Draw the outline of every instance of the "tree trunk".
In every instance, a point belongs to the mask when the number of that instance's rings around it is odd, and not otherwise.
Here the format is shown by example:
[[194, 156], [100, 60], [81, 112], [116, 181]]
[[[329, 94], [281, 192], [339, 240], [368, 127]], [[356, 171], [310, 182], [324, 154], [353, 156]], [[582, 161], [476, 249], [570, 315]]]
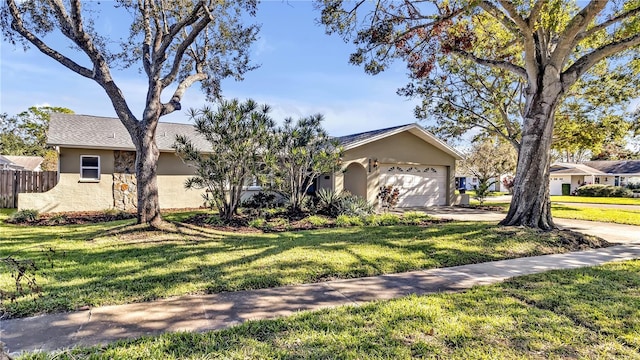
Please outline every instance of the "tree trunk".
[[523, 134], [518, 159], [518, 163], [514, 182], [513, 195], [509, 211], [505, 219], [501, 221], [499, 225], [516, 226], [523, 226], [545, 230], [551, 230], [555, 228], [550, 209], [549, 186], [550, 151], [552, 139], [555, 109], [562, 93], [562, 86], [557, 72], [547, 67], [543, 77], [538, 82], [539, 86], [528, 102], [523, 127]]
[[138, 132], [139, 136], [136, 142], [136, 166], [137, 188], [138, 203], [137, 218], [139, 224], [147, 223], [153, 227], [157, 227], [162, 223], [162, 219], [160, 211], [159, 198], [157, 179], [157, 163], [159, 156], [159, 152], [155, 138], [155, 126], [144, 126], [141, 124]]

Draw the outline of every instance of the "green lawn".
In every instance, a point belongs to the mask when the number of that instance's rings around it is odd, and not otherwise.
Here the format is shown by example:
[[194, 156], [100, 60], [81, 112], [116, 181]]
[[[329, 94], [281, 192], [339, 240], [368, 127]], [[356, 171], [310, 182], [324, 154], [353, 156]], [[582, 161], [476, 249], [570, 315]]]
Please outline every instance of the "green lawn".
[[636, 205], [640, 206], [640, 198], [626, 198], [604, 197], [593, 197], [571, 196], [551, 196], [551, 201], [554, 202], [579, 203], [611, 204], [626, 205]]
[[[597, 221], [614, 223], [632, 225], [640, 225], [640, 210], [611, 209], [601, 208], [593, 208], [581, 206], [572, 206], [564, 204], [557, 204], [551, 203], [552, 217], [593, 221]], [[502, 211], [507, 213], [510, 203], [485, 201], [485, 205], [502, 207]], [[473, 206], [480, 204], [475, 200], [470, 202]]]
[[552, 216], [560, 218], [565, 218], [582, 220], [597, 221], [633, 225], [640, 225], [640, 210], [609, 209], [582, 207], [574, 207], [562, 204], [552, 204]]
[[[88, 225], [34, 227], [0, 224], [0, 257], [12, 254], [19, 259], [34, 259], [41, 268], [37, 280], [42, 289], [41, 297], [35, 301], [28, 295], [4, 304], [9, 316], [20, 317], [40, 313], [72, 310], [87, 305], [92, 306], [138, 302], [182, 294], [244, 290], [323, 281], [330, 279], [359, 277], [465, 264], [567, 251], [567, 243], [555, 232], [542, 234], [528, 229], [499, 227], [485, 223], [449, 223], [426, 227], [406, 226], [337, 228], [308, 231], [262, 234], [242, 234], [224, 233], [180, 224], [174, 232], [157, 232], [123, 231], [134, 221], [125, 221]], [[0, 289], [10, 289], [12, 278], [4, 270], [0, 275]], [[166, 217], [173, 220], [185, 217], [179, 213]]]
[[24, 359], [183, 359], [187, 358], [264, 359], [406, 359], [423, 358], [446, 359], [640, 359], [640, 260], [574, 270], [555, 271], [516, 278], [497, 285], [477, 287], [463, 293], [405, 297], [401, 299], [302, 313], [292, 316], [273, 320], [251, 321], [229, 329], [204, 333], [176, 333], [119, 342], [108, 346], [70, 350], [56, 354], [38, 353], [27, 355]]

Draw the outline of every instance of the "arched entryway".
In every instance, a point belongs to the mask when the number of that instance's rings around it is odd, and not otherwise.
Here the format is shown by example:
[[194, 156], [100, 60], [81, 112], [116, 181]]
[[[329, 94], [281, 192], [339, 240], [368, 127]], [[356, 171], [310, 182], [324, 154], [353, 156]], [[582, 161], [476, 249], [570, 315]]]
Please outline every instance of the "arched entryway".
[[361, 164], [357, 163], [352, 163], [347, 166], [346, 171], [344, 174], [344, 190], [361, 197], [366, 199], [367, 191], [367, 174], [365, 168]]

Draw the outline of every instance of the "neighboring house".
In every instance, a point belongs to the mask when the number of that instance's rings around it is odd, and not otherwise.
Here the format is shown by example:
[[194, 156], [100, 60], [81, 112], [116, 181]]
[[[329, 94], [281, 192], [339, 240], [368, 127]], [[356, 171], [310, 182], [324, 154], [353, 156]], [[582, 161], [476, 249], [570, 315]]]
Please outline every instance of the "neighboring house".
[[439, 205], [451, 205], [455, 203], [455, 161], [462, 159], [461, 155], [454, 149], [417, 124], [409, 124], [394, 127], [345, 136], [337, 138], [343, 147], [344, 152], [340, 171], [319, 177], [317, 188], [330, 188], [338, 192], [345, 190], [362, 197], [370, 202], [374, 202], [381, 186], [391, 185], [398, 188], [400, 193], [397, 207], [417, 207]]
[[22, 156], [4, 155], [0, 155], [0, 169], [11, 170], [41, 171], [41, 165], [45, 158], [36, 156]]
[[15, 164], [10, 160], [5, 157], [4, 155], [0, 155], [0, 170], [21, 170], [22, 166]]
[[[479, 179], [475, 175], [463, 174], [457, 174], [455, 179], [456, 185], [456, 189], [460, 189], [463, 188], [467, 190], [476, 190], [479, 185]], [[507, 188], [502, 181], [504, 179], [507, 177], [512, 176], [511, 174], [501, 174], [500, 179], [488, 187], [490, 191], [503, 192], [508, 192]], [[497, 179], [491, 178], [490, 183]]]
[[550, 166], [550, 195], [567, 195], [573, 193], [578, 187], [588, 184], [602, 184], [618, 186], [624, 186], [628, 184], [640, 183], [640, 160], [622, 160], [618, 161], [589, 161], [578, 164], [572, 163], [556, 163]]
[[[135, 149], [127, 131], [118, 119], [72, 114], [52, 114], [48, 135], [48, 144], [56, 147], [59, 153], [59, 181], [57, 186], [45, 193], [19, 194], [18, 209], [35, 209], [44, 212], [103, 210], [111, 208], [130, 210], [136, 207]], [[362, 133], [338, 138], [345, 150], [342, 159], [341, 169], [334, 174], [323, 175], [316, 180], [316, 188], [331, 188], [338, 192], [345, 190], [365, 198], [370, 202], [376, 202], [380, 185], [391, 185], [400, 188], [400, 207], [416, 206], [449, 205], [455, 202], [454, 184], [455, 164], [461, 157], [455, 150], [416, 124], [401, 126]], [[204, 151], [210, 148], [208, 142], [196, 132], [192, 125], [159, 122], [156, 137], [160, 154], [158, 162], [158, 187], [160, 208], [179, 208], [198, 207], [203, 205], [202, 190], [185, 190], [184, 181], [194, 174], [194, 169], [183, 162], [172, 148], [177, 133], [189, 137], [197, 147]], [[248, 187], [249, 191], [258, 191], [260, 187]]]

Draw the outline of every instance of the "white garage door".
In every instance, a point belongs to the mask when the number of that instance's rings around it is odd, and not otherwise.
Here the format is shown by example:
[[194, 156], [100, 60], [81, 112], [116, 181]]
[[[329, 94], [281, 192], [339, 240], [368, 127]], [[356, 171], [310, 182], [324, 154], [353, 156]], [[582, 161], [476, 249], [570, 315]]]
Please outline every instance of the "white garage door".
[[570, 177], [564, 178], [566, 177], [550, 176], [550, 195], [562, 195], [562, 184], [565, 183], [570, 183], [571, 181]]
[[446, 167], [423, 165], [418, 166], [402, 165], [397, 165], [393, 166], [382, 166], [380, 171], [380, 185], [391, 185], [398, 188], [400, 192], [399, 197], [398, 207], [419, 207], [439, 205], [446, 205], [446, 194], [447, 190], [446, 171]]

